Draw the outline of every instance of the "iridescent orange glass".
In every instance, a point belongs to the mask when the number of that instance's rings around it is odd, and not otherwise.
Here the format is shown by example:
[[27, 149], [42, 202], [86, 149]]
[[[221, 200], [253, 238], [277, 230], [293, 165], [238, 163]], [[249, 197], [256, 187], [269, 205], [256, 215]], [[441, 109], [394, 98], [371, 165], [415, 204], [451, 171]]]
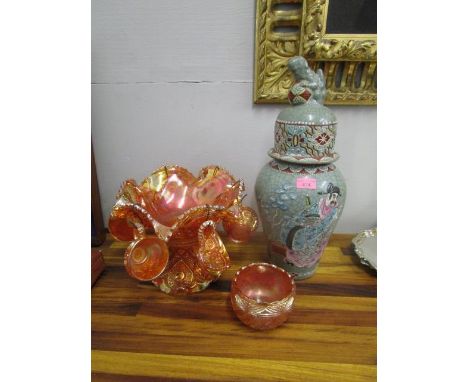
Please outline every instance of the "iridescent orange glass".
[[167, 245], [161, 240], [155, 237], [148, 236], [140, 238], [132, 242], [127, 249], [124, 256], [124, 264], [128, 273], [135, 278], [141, 281], [150, 281], [161, 274], [166, 267], [169, 259], [169, 255]]
[[258, 224], [258, 220], [257, 216], [255, 212], [252, 208], [240, 205], [235, 205], [232, 210], [228, 212], [226, 216], [223, 220], [223, 227], [227, 234], [229, 238], [233, 241], [237, 243], [241, 243], [246, 242], [250, 239], [251, 235], [256, 229]]
[[[125, 254], [125, 266], [129, 275], [141, 281], [150, 281], [164, 292], [172, 294], [186, 294], [200, 291], [206, 288], [210, 282], [217, 279], [230, 265], [228, 254], [215, 226], [220, 223], [229, 228], [229, 236], [237, 230], [242, 233], [233, 235], [244, 241], [257, 226], [257, 217], [254, 211], [242, 205], [244, 186], [243, 182], [234, 178], [228, 171], [218, 166], [209, 166], [202, 169], [197, 178], [184, 168], [177, 166], [163, 166], [155, 171], [138, 185], [134, 180], [126, 180], [120, 189], [109, 220], [109, 230], [116, 239], [131, 242]], [[244, 216], [250, 215], [248, 223]]]
[[239, 319], [246, 325], [254, 329], [263, 330], [275, 328], [286, 321], [292, 309], [295, 296], [295, 284], [293, 278], [284, 270], [274, 265], [266, 263], [252, 263], [240, 269], [236, 274], [231, 284], [231, 292], [230, 296], [233, 309]]

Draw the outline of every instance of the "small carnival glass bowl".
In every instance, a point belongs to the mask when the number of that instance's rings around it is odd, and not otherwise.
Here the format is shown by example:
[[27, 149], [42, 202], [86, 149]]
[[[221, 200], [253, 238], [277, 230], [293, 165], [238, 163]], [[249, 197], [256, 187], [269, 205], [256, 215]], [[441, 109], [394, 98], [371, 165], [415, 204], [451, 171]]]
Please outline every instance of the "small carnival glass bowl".
[[239, 319], [246, 325], [254, 329], [263, 330], [275, 328], [286, 321], [292, 309], [295, 296], [295, 284], [293, 278], [284, 270], [274, 265], [266, 263], [252, 263], [240, 269], [233, 278], [231, 285], [231, 292], [230, 296], [233, 309]]

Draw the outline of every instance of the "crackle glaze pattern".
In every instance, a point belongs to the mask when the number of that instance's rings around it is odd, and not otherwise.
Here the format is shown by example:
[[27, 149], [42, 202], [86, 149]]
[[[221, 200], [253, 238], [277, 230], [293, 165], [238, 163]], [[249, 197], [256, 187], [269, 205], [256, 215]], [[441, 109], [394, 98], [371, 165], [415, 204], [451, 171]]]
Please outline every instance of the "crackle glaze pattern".
[[[321, 166], [305, 166], [273, 160], [262, 168], [257, 179], [255, 189], [263, 228], [268, 240], [268, 250], [270, 261], [288, 271], [297, 279], [302, 279], [311, 276], [315, 270], [343, 209], [346, 197], [346, 188], [342, 174], [333, 163]], [[305, 177], [316, 179], [316, 189], [296, 188], [296, 179]]]
[[326, 90], [321, 71], [314, 73], [307, 65], [307, 61], [301, 57], [293, 57], [287, 65], [294, 75], [297, 83], [291, 88], [289, 100], [292, 106], [281, 111], [275, 123], [274, 146], [267, 154], [274, 159], [264, 166], [258, 175], [255, 188], [257, 200], [264, 231], [268, 240], [268, 250], [270, 261], [286, 270], [297, 279], [307, 278], [314, 273], [330, 237], [342, 213], [346, 197], [346, 188], [343, 176], [334, 163], [339, 157], [334, 148], [337, 131], [337, 122], [333, 112], [322, 105]]
[[336, 124], [324, 125], [318, 125], [303, 123], [294, 123], [286, 121], [277, 120], [275, 126], [275, 146], [272, 153], [283, 155], [292, 155], [296, 160], [306, 159], [311, 157], [319, 162], [325, 158], [330, 159], [335, 159], [333, 149], [335, 141], [336, 131]]

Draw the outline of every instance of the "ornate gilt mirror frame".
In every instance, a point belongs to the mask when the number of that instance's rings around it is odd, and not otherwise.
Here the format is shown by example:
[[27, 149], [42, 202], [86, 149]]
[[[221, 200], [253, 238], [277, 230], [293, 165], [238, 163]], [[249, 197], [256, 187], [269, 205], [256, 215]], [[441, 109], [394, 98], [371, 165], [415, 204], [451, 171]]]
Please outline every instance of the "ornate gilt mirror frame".
[[326, 34], [326, 28], [329, 4], [330, 0], [257, 0], [256, 21], [254, 103], [287, 103], [287, 93], [293, 79], [287, 68], [288, 59], [296, 55], [304, 56], [313, 70], [320, 68], [324, 71], [327, 90], [326, 104], [359, 105], [375, 105], [377, 101], [377, 34]]

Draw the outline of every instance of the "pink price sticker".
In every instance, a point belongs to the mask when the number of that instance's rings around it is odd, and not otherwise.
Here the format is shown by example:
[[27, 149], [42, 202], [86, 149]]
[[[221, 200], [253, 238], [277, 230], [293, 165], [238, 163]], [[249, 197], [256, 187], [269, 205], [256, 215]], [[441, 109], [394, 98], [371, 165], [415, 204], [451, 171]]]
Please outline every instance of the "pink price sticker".
[[315, 190], [316, 188], [316, 179], [314, 178], [297, 178], [296, 181], [296, 188], [301, 189], [310, 189]]

